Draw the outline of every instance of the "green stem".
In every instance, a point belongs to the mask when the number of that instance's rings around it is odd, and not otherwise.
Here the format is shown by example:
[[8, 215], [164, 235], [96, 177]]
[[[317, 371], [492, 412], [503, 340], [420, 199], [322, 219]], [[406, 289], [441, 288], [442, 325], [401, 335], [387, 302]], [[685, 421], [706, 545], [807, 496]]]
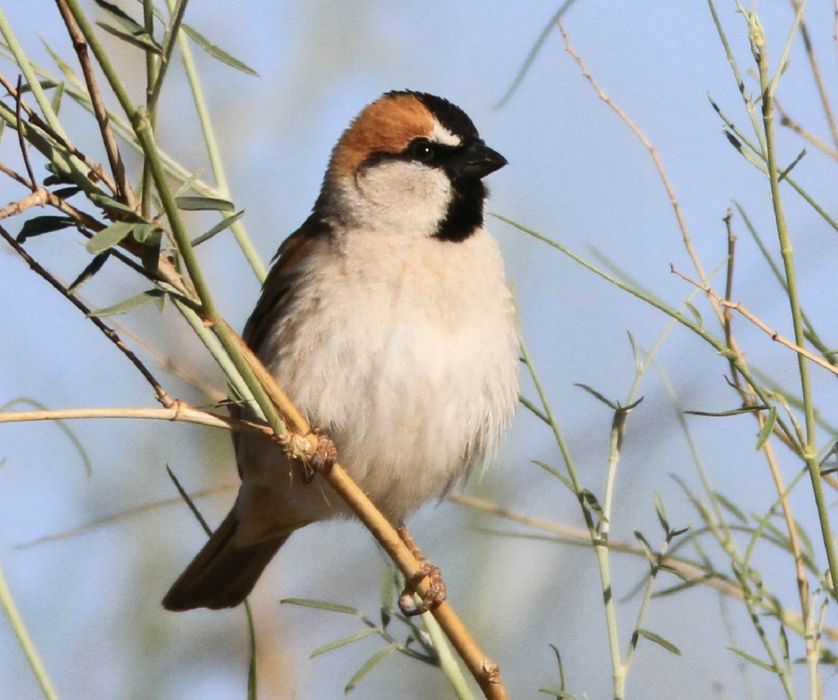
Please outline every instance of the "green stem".
[[[211, 166], [221, 199], [230, 199], [230, 191], [217, 138], [209, 113], [199, 75], [196, 68], [188, 37], [184, 33], [179, 33], [179, 44], [185, 71], [188, 78]], [[264, 282], [267, 272], [261, 258], [255, 249], [242, 223], [238, 220], [230, 228], [241, 250], [260, 282]], [[173, 0], [166, 0], [171, 11], [174, 5]], [[232, 213], [228, 211], [225, 215]]]
[[58, 696], [21, 617], [9, 588], [1, 566], [0, 568], [0, 602], [8, 618], [11, 627], [41, 687], [44, 696], [49, 700], [55, 700]]
[[[779, 172], [776, 161], [776, 150], [773, 119], [774, 115], [774, 92], [777, 82], [776, 77], [769, 81], [768, 70], [768, 60], [765, 43], [757, 43], [761, 36], [760, 32], [755, 43], [758, 50], [757, 62], [762, 93], [762, 112], [766, 143], [767, 166], [773, 210], [784, 268], [795, 341], [801, 347], [805, 346], [806, 340], [800, 305], [793, 254], [793, 248], [789, 234], [780, 193]], [[831, 579], [828, 584], [834, 596], [838, 584], [838, 561], [826, 501], [824, 496], [817, 453], [817, 427], [809, 371], [809, 361], [799, 353], [797, 358], [803, 403], [806, 432], [805, 441], [801, 451], [809, 472], [828, 561]]]
[[268, 422], [280, 439], [288, 435], [288, 431], [275, 406], [251, 368], [242, 352], [235, 334], [221, 317], [213, 301], [210, 289], [201, 269], [169, 184], [159, 151], [144, 108], [137, 108], [130, 98], [107, 54], [95, 35], [76, 0], [65, 0], [128, 119], [148, 161], [152, 176], [181, 257], [201, 303], [200, 316], [217, 337], [250, 390]]
[[[701, 325], [648, 292], [637, 288], [619, 279], [594, 265], [562, 244], [538, 232], [502, 215], [494, 213], [494, 217], [552, 247], [603, 279], [661, 311], [692, 331], [706, 341], [721, 355], [726, 358], [735, 357], [727, 347], [723, 339], [718, 338]], [[749, 368], [736, 359], [737, 369], [763, 403], [769, 405], [770, 398], [754, 378]], [[792, 444], [796, 444], [796, 435], [779, 415], [776, 422]]]
[[421, 616], [424, 625], [439, 659], [439, 667], [450, 683], [459, 700], [474, 700], [474, 696], [469, 688], [467, 681], [456, 659], [452, 653], [450, 646], [439, 624], [431, 614], [426, 613]]

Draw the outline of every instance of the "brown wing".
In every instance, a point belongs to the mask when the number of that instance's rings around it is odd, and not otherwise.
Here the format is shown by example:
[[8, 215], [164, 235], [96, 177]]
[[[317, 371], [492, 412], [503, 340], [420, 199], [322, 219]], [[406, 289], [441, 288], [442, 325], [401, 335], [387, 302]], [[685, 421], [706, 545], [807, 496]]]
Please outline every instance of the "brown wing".
[[331, 227], [315, 214], [312, 214], [301, 227], [287, 238], [280, 246], [274, 258], [274, 263], [266, 279], [259, 299], [243, 330], [242, 337], [255, 353], [258, 354], [273, 322], [282, 312], [282, 306], [289, 290], [293, 285], [299, 269], [299, 264], [309, 253], [314, 245], [323, 238], [331, 235]]
[[[273, 265], [265, 281], [258, 301], [243, 330], [242, 338], [257, 356], [272, 326], [281, 316], [289, 298], [289, 294], [299, 273], [300, 263], [323, 238], [328, 238], [331, 234], [330, 226], [313, 213], [300, 228], [292, 234], [282, 243], [273, 259]], [[230, 415], [237, 418], [247, 415], [247, 410], [238, 404], [230, 407]], [[233, 433], [234, 448], [238, 451], [240, 437], [238, 433]]]

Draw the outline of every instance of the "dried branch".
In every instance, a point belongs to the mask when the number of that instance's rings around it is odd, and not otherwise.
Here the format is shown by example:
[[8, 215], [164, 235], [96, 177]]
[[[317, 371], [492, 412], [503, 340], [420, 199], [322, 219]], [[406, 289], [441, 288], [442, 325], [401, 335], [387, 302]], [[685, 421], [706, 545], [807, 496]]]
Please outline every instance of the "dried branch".
[[18, 126], [17, 131], [18, 142], [19, 146], [26, 170], [32, 183], [34, 189], [35, 177], [29, 158], [23, 131], [20, 127], [22, 122], [21, 117], [21, 103], [20, 92], [22, 79], [19, 75], [16, 94], [15, 113], [16, 121]]
[[232, 418], [194, 407], [181, 400], [173, 400], [169, 406], [162, 408], [121, 407], [59, 409], [28, 411], [12, 411], [0, 413], [0, 424], [6, 423], [86, 419], [127, 419], [158, 420], [174, 422], [187, 422], [217, 428], [260, 435], [268, 439], [275, 439], [272, 430], [265, 424], [243, 419]]
[[35, 127], [55, 142], [55, 144], [72, 156], [78, 158], [92, 173], [91, 179], [103, 182], [113, 194], [117, 195], [117, 187], [113, 180], [105, 171], [102, 165], [93, 161], [81, 151], [64, 136], [59, 133], [48, 124], [23, 100], [20, 92], [0, 73], [0, 83], [21, 107], [22, 111], [25, 112], [29, 121], [22, 124], [27, 128]]
[[788, 128], [816, 148], [833, 159], [838, 160], [838, 150], [834, 149], [822, 139], [808, 131], [792, 118], [786, 110], [781, 105], [779, 100], [775, 97], [775, 106], [781, 118], [780, 124]]
[[117, 197], [131, 208], [136, 209], [137, 203], [129, 184], [124, 164], [119, 149], [117, 141], [110, 126], [107, 109], [96, 81], [93, 65], [88, 52], [88, 45], [84, 35], [80, 30], [65, 0], [55, 0], [66, 26], [79, 60], [87, 87], [95, 117], [98, 123], [113, 175], [116, 181], [117, 189]]
[[670, 265], [671, 272], [691, 284], [701, 289], [723, 307], [735, 310], [765, 333], [774, 341], [783, 345], [827, 370], [838, 375], [838, 366], [834, 365], [782, 335], [777, 331], [771, 328], [739, 302], [732, 302], [722, 298], [707, 285], [702, 284], [676, 269], [674, 265]]
[[[557, 26], [563, 38], [565, 51], [571, 56], [600, 99], [607, 104], [628, 127], [648, 152], [654, 164], [671, 204], [682, 238], [683, 243], [693, 264], [702, 282], [707, 283], [707, 277], [702, 264], [695, 249], [678, 199], [656, 147], [629, 115], [625, 113], [601, 87], [596, 81], [582, 58], [570, 42], [569, 36], [562, 25], [558, 22]], [[722, 314], [720, 309], [716, 309], [717, 315], [722, 323]]]

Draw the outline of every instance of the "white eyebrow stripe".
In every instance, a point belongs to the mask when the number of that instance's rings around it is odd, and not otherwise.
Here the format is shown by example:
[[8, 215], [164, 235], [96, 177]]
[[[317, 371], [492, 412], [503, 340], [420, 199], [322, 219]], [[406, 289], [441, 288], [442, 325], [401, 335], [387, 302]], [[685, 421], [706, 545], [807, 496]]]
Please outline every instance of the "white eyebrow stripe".
[[439, 143], [451, 146], [461, 146], [462, 142], [461, 139], [443, 126], [434, 118], [431, 134], [431, 139], [436, 141]]

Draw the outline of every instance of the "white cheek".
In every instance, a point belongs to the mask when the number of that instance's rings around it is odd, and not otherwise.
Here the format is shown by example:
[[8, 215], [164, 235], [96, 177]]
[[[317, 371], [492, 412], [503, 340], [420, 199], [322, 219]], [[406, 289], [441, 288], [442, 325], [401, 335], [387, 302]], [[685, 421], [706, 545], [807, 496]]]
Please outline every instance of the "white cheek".
[[440, 222], [446, 217], [452, 194], [451, 182], [443, 171], [416, 163], [400, 161], [388, 161], [366, 169], [347, 182], [343, 188], [343, 194], [358, 224], [375, 229], [384, 229], [406, 235], [422, 237], [432, 235], [437, 231]]

